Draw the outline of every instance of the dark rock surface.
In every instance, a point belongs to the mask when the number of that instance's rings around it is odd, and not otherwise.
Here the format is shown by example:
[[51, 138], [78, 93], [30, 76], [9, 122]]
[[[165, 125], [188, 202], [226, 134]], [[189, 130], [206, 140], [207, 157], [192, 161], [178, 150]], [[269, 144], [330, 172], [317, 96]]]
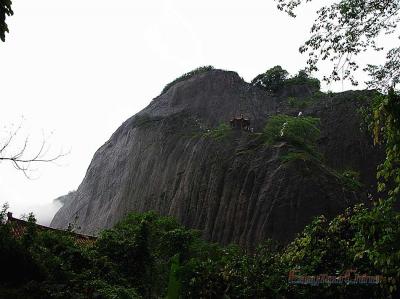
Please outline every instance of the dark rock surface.
[[59, 204], [64, 205], [70, 201], [72, 201], [75, 195], [75, 192], [77, 191], [72, 191], [67, 194], [59, 197], [53, 200], [53, 201], [55, 204]]
[[[347, 92], [333, 95], [319, 94], [307, 105], [300, 109], [289, 103], [288, 93], [293, 101], [310, 101], [311, 91], [304, 86], [276, 95], [269, 94], [243, 81], [236, 73], [218, 70], [212, 70], [178, 83], [150, 103], [148, 107], [126, 121], [96, 153], [79, 188], [54, 217], [51, 226], [64, 229], [71, 222], [77, 221], [83, 233], [96, 233], [101, 229], [110, 227], [130, 211], [142, 211], [155, 210], [161, 214], [175, 216], [183, 225], [201, 230], [206, 239], [226, 244], [233, 242], [250, 247], [268, 237], [287, 242], [317, 215], [323, 214], [330, 217], [356, 202], [365, 201], [368, 190], [373, 190], [375, 170], [381, 156], [372, 146], [369, 136], [360, 130], [360, 118], [356, 110], [371, 96], [368, 92]], [[325, 158], [325, 164], [300, 161], [284, 164], [280, 158], [287, 150], [287, 145], [283, 143], [266, 147], [259, 134], [246, 132], [234, 132], [219, 139], [204, 134], [222, 123], [228, 123], [232, 116], [243, 114], [251, 119], [255, 132], [260, 132], [270, 116], [279, 113], [296, 115], [300, 112], [321, 118], [321, 136], [319, 147]], [[360, 172], [361, 181], [366, 186], [363, 192], [348, 191], [332, 169], [339, 171], [350, 169]]]

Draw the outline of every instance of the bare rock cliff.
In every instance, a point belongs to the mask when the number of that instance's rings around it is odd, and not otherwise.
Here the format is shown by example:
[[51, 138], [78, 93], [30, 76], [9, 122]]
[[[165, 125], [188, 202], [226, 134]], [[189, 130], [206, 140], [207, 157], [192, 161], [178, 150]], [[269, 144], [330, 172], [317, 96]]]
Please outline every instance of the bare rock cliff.
[[[368, 135], [360, 130], [360, 118], [356, 110], [368, 99], [368, 92], [349, 92], [322, 96], [301, 110], [288, 103], [288, 94], [272, 95], [245, 82], [234, 72], [212, 70], [178, 83], [152, 101], [147, 108], [127, 120], [95, 154], [84, 179], [78, 189], [54, 217], [51, 226], [65, 229], [69, 223], [76, 223], [83, 233], [95, 234], [104, 228], [109, 228], [130, 211], [140, 212], [154, 210], [161, 214], [174, 216], [185, 226], [201, 230], [205, 239], [227, 244], [232, 242], [249, 247], [269, 237], [285, 242], [289, 240], [317, 215], [324, 214], [331, 217], [354, 203], [365, 200], [369, 189], [373, 190], [375, 169], [380, 157], [379, 152], [372, 147]], [[283, 143], [272, 146], [265, 145], [259, 133], [270, 116], [279, 113], [296, 115], [300, 110], [306, 115], [321, 117], [321, 135], [319, 147], [325, 158], [325, 163], [319, 164], [299, 160], [292, 163], [282, 163], [281, 157], [287, 150], [287, 145]], [[217, 139], [205, 134], [222, 123], [228, 123], [231, 117], [240, 113], [250, 117], [255, 133], [239, 131]], [[360, 181], [365, 185], [362, 192], [348, 190], [332, 169], [339, 171], [350, 169], [360, 172]], [[307, 99], [313, 92], [306, 87], [292, 87], [289, 92], [292, 98]]]

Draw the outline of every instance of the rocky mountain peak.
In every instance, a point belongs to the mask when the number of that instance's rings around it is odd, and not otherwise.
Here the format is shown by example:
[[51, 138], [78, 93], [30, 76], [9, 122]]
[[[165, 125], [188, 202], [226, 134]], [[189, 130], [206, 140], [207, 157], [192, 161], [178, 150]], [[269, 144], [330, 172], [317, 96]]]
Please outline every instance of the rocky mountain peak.
[[[113, 225], [130, 211], [142, 212], [155, 209], [159, 214], [175, 216], [184, 225], [201, 230], [204, 238], [226, 244], [232, 242], [251, 247], [266, 238], [271, 237], [285, 242], [290, 239], [317, 215], [333, 216], [351, 204], [366, 200], [366, 192], [347, 190], [337, 174], [347, 169], [358, 171], [366, 191], [374, 182], [374, 174], [380, 155], [372, 146], [368, 135], [360, 130], [360, 119], [357, 109], [363, 104], [360, 95], [368, 98], [368, 94], [360, 92], [351, 92], [333, 95], [324, 94], [303, 86], [292, 87], [273, 94], [245, 82], [237, 73], [219, 70], [207, 70], [174, 83], [144, 109], [123, 123], [105, 144], [95, 154], [84, 179], [78, 189], [54, 217], [52, 226], [65, 229], [69, 223], [76, 221], [82, 232], [92, 234]], [[324, 163], [319, 164], [300, 160], [287, 164], [281, 159], [289, 150], [285, 144], [271, 146], [264, 143], [262, 136], [263, 128], [270, 117], [279, 114], [297, 115], [300, 111], [321, 119], [321, 136], [318, 148], [324, 156]], [[253, 132], [236, 131], [221, 137], [212, 134], [221, 124], [228, 125], [231, 118], [242, 114], [250, 119]]]

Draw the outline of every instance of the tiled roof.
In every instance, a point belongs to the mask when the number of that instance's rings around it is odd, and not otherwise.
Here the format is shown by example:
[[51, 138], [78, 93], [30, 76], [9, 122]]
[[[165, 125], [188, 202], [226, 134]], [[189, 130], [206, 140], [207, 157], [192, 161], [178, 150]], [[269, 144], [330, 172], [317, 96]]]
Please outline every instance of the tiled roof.
[[[96, 241], [97, 238], [93, 236], [81, 234], [76, 233], [63, 230], [56, 229], [41, 225], [35, 224], [36, 229], [40, 231], [50, 231], [57, 232], [70, 235], [74, 238], [76, 243], [81, 245], [90, 244]], [[11, 230], [14, 237], [18, 238], [22, 237], [30, 223], [26, 221], [19, 219], [14, 218], [10, 212], [6, 214], [8, 218], [7, 223], [11, 224]]]
[[239, 120], [237, 121], [243, 120], [248, 121], [251, 119], [247, 118], [246, 118], [243, 116], [239, 117], [234, 117], [230, 120], [232, 121]]

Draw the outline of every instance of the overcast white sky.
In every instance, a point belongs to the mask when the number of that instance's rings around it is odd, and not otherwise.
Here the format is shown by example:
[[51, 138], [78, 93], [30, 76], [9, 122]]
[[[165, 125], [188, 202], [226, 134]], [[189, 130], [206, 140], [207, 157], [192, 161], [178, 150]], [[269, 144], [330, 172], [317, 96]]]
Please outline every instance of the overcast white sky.
[[[0, 164], [0, 203], [8, 202], [16, 216], [33, 211], [41, 223], [48, 223], [55, 210], [51, 203], [53, 199], [77, 188], [83, 178], [95, 151], [104, 143], [123, 121], [143, 108], [160, 93], [164, 85], [183, 73], [202, 65], [212, 65], [218, 68], [237, 71], [247, 82], [270, 67], [281, 65], [292, 74], [304, 67], [306, 57], [298, 53], [298, 48], [306, 39], [314, 17], [313, 12], [318, 5], [327, 1], [318, 1], [300, 10], [298, 19], [292, 19], [277, 10], [272, 0], [208, 0], [198, 1], [176, 0], [148, 0], [144, 1], [118, 0], [109, 1], [101, 0], [19, 0], [14, 2], [15, 15], [8, 20], [10, 31], [6, 43], [0, 43], [0, 88], [1, 92], [0, 127], [3, 134], [24, 117], [23, 129], [19, 135], [22, 139], [29, 134], [32, 153], [39, 146], [43, 131], [51, 147], [50, 154], [63, 150], [72, 152], [56, 165], [37, 165], [38, 170], [32, 174], [34, 180], [27, 180], [24, 175], [5, 162]], [[341, 84], [324, 89], [342, 90]]]

